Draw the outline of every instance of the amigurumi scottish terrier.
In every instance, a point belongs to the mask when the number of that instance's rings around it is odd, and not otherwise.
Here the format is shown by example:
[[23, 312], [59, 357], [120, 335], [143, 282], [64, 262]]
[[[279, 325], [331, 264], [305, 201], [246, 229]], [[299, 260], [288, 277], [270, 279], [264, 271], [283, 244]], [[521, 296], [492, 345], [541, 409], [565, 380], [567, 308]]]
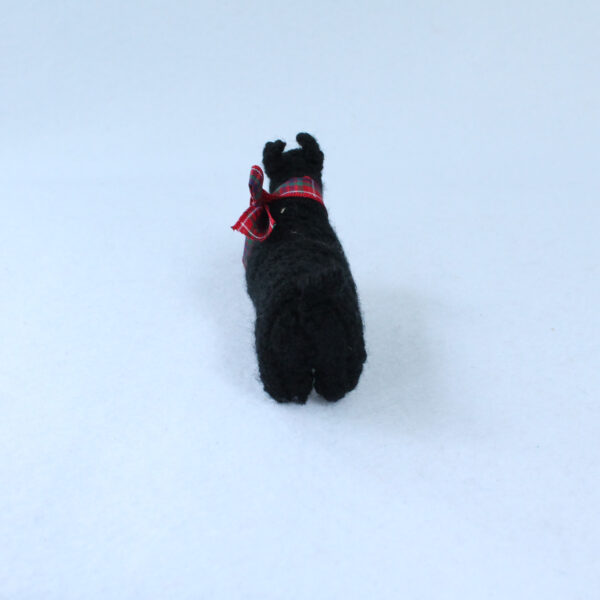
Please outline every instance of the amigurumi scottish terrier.
[[247, 290], [256, 310], [255, 337], [260, 375], [266, 391], [277, 401], [304, 403], [313, 388], [328, 401], [336, 401], [356, 387], [366, 358], [362, 320], [355, 283], [339, 240], [330, 224], [322, 196], [322, 172], [324, 157], [315, 138], [306, 133], [299, 133], [296, 138], [300, 148], [284, 152], [285, 142], [279, 140], [265, 144], [262, 163], [270, 180], [269, 191], [263, 190], [263, 173], [259, 166], [252, 167], [249, 186], [251, 194], [250, 206], [232, 228], [246, 235], [243, 261], [246, 271]]

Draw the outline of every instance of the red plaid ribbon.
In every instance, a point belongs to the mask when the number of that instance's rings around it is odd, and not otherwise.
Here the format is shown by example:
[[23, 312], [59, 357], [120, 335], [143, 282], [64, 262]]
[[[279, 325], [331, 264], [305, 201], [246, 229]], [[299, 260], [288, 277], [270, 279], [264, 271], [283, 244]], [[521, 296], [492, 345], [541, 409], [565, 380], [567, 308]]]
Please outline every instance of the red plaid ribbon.
[[249, 182], [250, 194], [250, 205], [231, 228], [244, 234], [248, 239], [262, 242], [270, 235], [274, 228], [276, 223], [270, 212], [269, 204], [275, 200], [285, 197], [305, 197], [313, 199], [324, 205], [320, 188], [318, 184], [308, 176], [290, 179], [276, 189], [272, 194], [263, 189], [264, 174], [261, 168], [255, 165], [251, 169]]

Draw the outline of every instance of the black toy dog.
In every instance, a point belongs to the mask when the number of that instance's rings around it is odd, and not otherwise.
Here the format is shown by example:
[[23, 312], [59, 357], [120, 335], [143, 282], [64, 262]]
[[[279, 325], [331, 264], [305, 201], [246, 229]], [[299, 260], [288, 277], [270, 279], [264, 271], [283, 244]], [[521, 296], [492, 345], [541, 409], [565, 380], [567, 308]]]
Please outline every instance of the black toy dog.
[[328, 401], [336, 401], [356, 387], [366, 358], [362, 321], [355, 283], [341, 245], [329, 222], [321, 193], [324, 156], [316, 140], [308, 133], [299, 133], [296, 138], [301, 148], [284, 152], [285, 142], [278, 140], [264, 145], [263, 163], [270, 182], [269, 193], [262, 190], [262, 172], [259, 167], [253, 167], [250, 180], [251, 206], [233, 227], [247, 236], [244, 260], [248, 293], [256, 309], [255, 335], [259, 369], [264, 388], [276, 401], [304, 403], [313, 388]]

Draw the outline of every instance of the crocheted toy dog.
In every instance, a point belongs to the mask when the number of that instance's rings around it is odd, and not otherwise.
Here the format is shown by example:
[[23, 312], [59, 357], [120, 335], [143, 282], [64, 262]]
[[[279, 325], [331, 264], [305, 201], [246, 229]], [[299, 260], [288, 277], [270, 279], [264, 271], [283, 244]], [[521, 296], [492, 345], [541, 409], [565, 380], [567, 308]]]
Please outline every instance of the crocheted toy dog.
[[264, 388], [276, 401], [304, 403], [313, 388], [328, 401], [336, 401], [356, 387], [366, 358], [362, 321], [355, 283], [341, 245], [329, 222], [322, 196], [322, 172], [324, 156], [316, 140], [308, 133], [299, 133], [296, 138], [301, 148], [284, 152], [285, 142], [278, 140], [264, 145], [263, 162], [270, 180], [269, 193], [262, 189], [264, 175], [258, 166], [252, 167], [249, 186], [251, 194], [250, 206], [232, 228], [246, 234], [243, 262], [246, 268], [247, 291], [256, 309], [255, 335], [259, 369]]

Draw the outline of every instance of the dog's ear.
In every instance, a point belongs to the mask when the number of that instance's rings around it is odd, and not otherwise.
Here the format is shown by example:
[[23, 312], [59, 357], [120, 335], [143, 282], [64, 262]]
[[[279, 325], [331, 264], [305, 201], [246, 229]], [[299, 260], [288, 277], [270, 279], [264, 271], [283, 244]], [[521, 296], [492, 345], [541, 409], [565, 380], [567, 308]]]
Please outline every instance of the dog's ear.
[[274, 142], [267, 142], [263, 150], [263, 162], [267, 176], [271, 177], [271, 174], [275, 172], [281, 165], [282, 161], [282, 156], [286, 143], [281, 140], [277, 140]]
[[323, 168], [324, 155], [319, 146], [317, 141], [313, 136], [307, 133], [297, 133], [296, 140], [301, 147], [306, 160], [320, 170]]

